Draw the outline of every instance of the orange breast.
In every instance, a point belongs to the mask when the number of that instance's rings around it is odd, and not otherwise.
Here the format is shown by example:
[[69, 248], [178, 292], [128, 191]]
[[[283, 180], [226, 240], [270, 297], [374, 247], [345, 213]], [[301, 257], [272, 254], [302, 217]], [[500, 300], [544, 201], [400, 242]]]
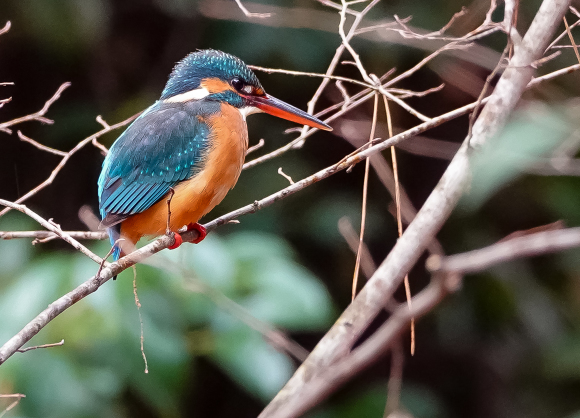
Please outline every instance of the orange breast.
[[[191, 179], [181, 182], [174, 188], [175, 192], [171, 202], [171, 230], [174, 231], [192, 222], [196, 222], [223, 200], [229, 190], [234, 187], [239, 177], [248, 145], [248, 138], [246, 122], [238, 110], [230, 105], [222, 104], [221, 113], [206, 120], [212, 133], [210, 139], [210, 149], [206, 157], [203, 170]], [[135, 244], [143, 236], [155, 236], [165, 233], [167, 222], [167, 205], [165, 197], [144, 212], [132, 216], [121, 223], [121, 235]]]

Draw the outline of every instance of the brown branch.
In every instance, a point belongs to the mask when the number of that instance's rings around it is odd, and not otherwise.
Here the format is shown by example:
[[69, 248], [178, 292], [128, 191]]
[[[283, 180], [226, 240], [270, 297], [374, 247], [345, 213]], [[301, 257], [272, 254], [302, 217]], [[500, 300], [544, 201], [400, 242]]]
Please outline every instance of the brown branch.
[[391, 354], [391, 360], [390, 375], [387, 390], [387, 401], [385, 407], [384, 418], [388, 418], [391, 414], [399, 409], [403, 372], [404, 361], [405, 359], [402, 345], [400, 340], [393, 344], [390, 350]]
[[245, 16], [252, 18], [267, 18], [272, 16], [272, 13], [252, 13], [247, 10], [242, 3], [241, 0], [235, 0], [236, 3]]
[[571, 32], [571, 28], [569, 26], [565, 16], [564, 15], [563, 19], [571, 44], [573, 48], [578, 61], [579, 61], [580, 64], [580, 54], [579, 52], [573, 36]]
[[[227, 312], [244, 323], [255, 331], [259, 332], [270, 345], [280, 352], [289, 354], [297, 360], [303, 362], [307, 357], [309, 353], [307, 350], [290, 338], [284, 333], [270, 324], [255, 317], [245, 308], [226, 296], [222, 293], [201, 281], [194, 278], [192, 274], [174, 265], [189, 282], [186, 286], [189, 290], [202, 293], [220, 308]], [[158, 266], [167, 270], [167, 264], [162, 267]]]
[[[349, 350], [368, 325], [385, 306], [408, 272], [434, 237], [448, 217], [468, 185], [472, 152], [465, 142], [448, 167], [440, 181], [413, 221], [354, 301], [349, 306], [286, 385], [261, 414], [261, 418], [296, 416], [325, 397], [347, 378], [376, 358], [397, 337], [413, 316], [418, 317], [436, 305], [445, 293], [445, 285], [427, 287], [427, 299], [422, 291], [413, 301], [413, 312], [405, 308], [406, 315], [394, 315], [399, 321], [395, 327], [391, 319], [384, 325], [390, 332], [380, 331], [370, 337], [368, 341], [349, 355]], [[515, 51], [509, 67], [502, 76], [473, 128], [471, 143], [477, 150], [502, 128], [532, 78], [533, 72], [532, 63], [540, 57], [569, 4], [567, 0], [544, 0], [538, 12], [521, 43], [515, 45]]]
[[422, 317], [440, 303], [447, 294], [458, 289], [458, 280], [457, 277], [435, 277], [428, 286], [413, 298], [412, 309], [409, 309], [406, 303], [399, 305], [388, 320], [370, 337], [361, 345], [336, 361], [330, 366], [321, 370], [320, 373], [310, 375], [306, 384], [307, 388], [299, 398], [292, 397], [278, 408], [275, 415], [270, 415], [267, 408], [260, 416], [291, 417], [299, 417], [315, 405], [326, 398], [352, 377], [382, 357], [400, 340], [401, 334], [407, 330], [412, 319]]
[[56, 343], [45, 344], [41, 345], [28, 347], [19, 349], [16, 351], [22, 353], [32, 350], [34, 350], [44, 348], [48, 348], [65, 345], [64, 344], [64, 340], [63, 338], [60, 342]]
[[321, 78], [333, 80], [343, 81], [373, 89], [376, 87], [371, 84], [358, 80], [341, 76], [337, 76], [333, 75], [318, 73], [297, 71], [290, 70], [269, 68], [252, 65], [247, 66], [252, 69], [264, 72], [270, 74], [275, 73], [279, 73], [283, 74], [313, 77]]
[[17, 210], [25, 214], [36, 221], [45, 228], [57, 235], [76, 249], [100, 265], [103, 261], [103, 260], [73, 238], [61, 230], [60, 226], [50, 220], [46, 220], [25, 206], [4, 200], [0, 198], [0, 204], [9, 208]]
[[445, 257], [441, 257], [434, 255], [427, 260], [427, 268], [432, 272], [467, 274], [481, 271], [500, 263], [520, 258], [552, 253], [580, 246], [580, 227], [561, 229], [538, 232], [505, 240], [484, 248]]
[[[349, 219], [346, 216], [339, 219], [338, 224], [338, 228], [340, 233], [343, 237], [353, 253], [356, 256], [359, 244], [359, 236], [354, 229]], [[377, 267], [376, 266], [364, 241], [361, 250], [361, 268], [363, 273], [368, 279], [373, 275]]]
[[149, 371], [147, 358], [144, 349], [144, 329], [143, 320], [141, 312], [141, 304], [138, 296], [137, 289], [137, 285], [136, 281], [137, 277], [136, 266], [132, 266], [134, 275], [133, 278], [133, 290], [135, 303], [138, 311], [138, 315], [140, 324], [140, 349], [143, 360], [145, 366], [144, 373], [148, 374]]
[[[553, 48], [555, 48], [557, 42], [567, 35], [570, 31], [570, 30], [574, 28], [580, 24], [580, 19], [579, 19], [567, 28], [558, 36], [554, 39], [546, 49], [545, 53], [549, 50]], [[575, 11], [577, 10], [570, 6], [570, 10], [574, 12]], [[568, 46], [571, 47], [571, 45]]]
[[32, 114], [17, 118], [7, 122], [0, 123], [0, 130], [10, 134], [13, 132], [9, 127], [25, 122], [34, 120], [42, 123], [49, 124], [55, 123], [50, 119], [43, 117], [48, 111], [50, 107], [55, 101], [59, 99], [63, 91], [72, 84], [69, 82], [64, 82], [58, 89], [54, 94], [45, 104], [41, 110]]
[[[50, 231], [0, 231], [0, 239], [5, 240], [28, 238], [33, 238], [42, 240], [59, 238], [61, 237], [54, 232]], [[75, 239], [90, 240], [101, 240], [108, 239], [108, 234], [104, 231], [61, 231], [65, 234]]]
[[61, 156], [65, 156], [67, 153], [45, 146], [30, 138], [25, 135], [19, 130], [18, 129], [17, 134], [22, 141], [25, 142], [32, 144], [32, 145], [41, 150], [53, 154]]

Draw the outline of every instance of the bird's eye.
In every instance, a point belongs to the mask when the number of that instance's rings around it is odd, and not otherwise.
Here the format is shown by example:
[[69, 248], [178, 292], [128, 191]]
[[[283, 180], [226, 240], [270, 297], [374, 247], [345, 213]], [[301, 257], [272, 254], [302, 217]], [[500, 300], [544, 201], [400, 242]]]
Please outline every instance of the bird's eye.
[[253, 94], [254, 92], [254, 88], [251, 84], [247, 84], [242, 80], [236, 77], [231, 82], [232, 85], [238, 92], [248, 94]]
[[234, 78], [231, 82], [232, 86], [238, 91], [242, 91], [246, 87], [246, 83], [238, 78]]

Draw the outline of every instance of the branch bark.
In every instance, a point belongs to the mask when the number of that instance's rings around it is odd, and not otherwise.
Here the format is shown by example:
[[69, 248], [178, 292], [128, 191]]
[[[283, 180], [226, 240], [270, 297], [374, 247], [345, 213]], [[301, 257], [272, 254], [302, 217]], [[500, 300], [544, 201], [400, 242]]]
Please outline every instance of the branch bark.
[[[305, 396], [314, 397], [314, 382], [336, 363], [347, 355], [353, 345], [372, 320], [387, 303], [396, 289], [447, 219], [466, 188], [470, 175], [470, 163], [473, 147], [477, 149], [481, 147], [503, 127], [533, 75], [532, 63], [541, 57], [553, 33], [569, 5], [569, 0], [544, 0], [524, 39], [516, 44], [514, 54], [509, 66], [504, 72], [481, 114], [474, 125], [470, 142], [465, 141], [438, 184], [406, 231], [354, 301], [345, 311], [286, 385], [260, 415], [261, 418], [272, 417], [295, 417], [304, 411]], [[313, 404], [323, 399], [330, 389], [335, 387], [333, 381], [327, 381], [324, 388], [318, 388]]]

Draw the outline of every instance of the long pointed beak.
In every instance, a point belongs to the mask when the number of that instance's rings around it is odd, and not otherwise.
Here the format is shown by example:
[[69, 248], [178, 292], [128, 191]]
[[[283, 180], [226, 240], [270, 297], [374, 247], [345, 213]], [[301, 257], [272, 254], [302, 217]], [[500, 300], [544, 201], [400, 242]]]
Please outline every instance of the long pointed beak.
[[330, 126], [320, 120], [305, 112], [272, 96], [265, 94], [266, 95], [247, 97], [253, 103], [251, 104], [266, 113], [288, 120], [320, 129], [329, 131], [333, 130]]

